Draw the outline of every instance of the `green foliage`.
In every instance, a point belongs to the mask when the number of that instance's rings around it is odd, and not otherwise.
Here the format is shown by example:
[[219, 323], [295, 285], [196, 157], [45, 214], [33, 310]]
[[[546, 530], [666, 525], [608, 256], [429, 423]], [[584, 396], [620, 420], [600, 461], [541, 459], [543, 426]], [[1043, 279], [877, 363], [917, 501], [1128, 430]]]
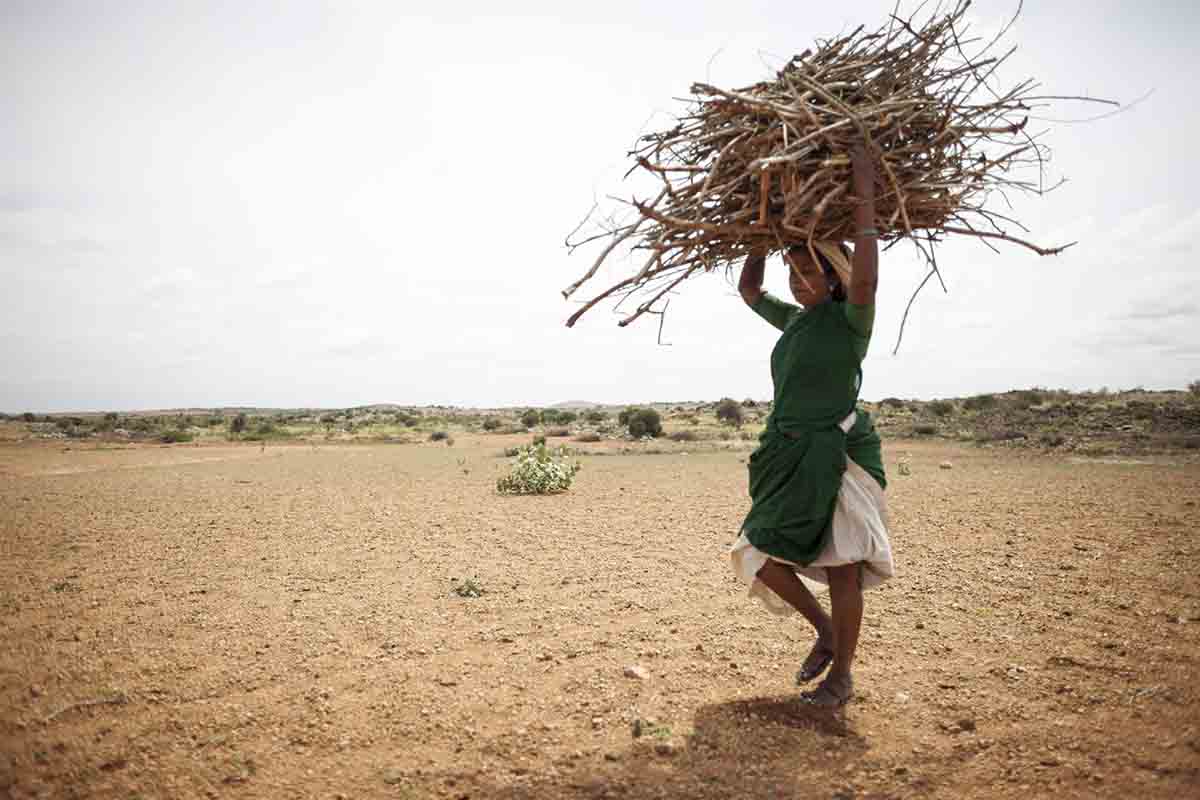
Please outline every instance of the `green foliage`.
[[740, 427], [744, 420], [742, 408], [735, 400], [727, 397], [722, 399], [717, 403], [716, 412], [717, 419], [724, 423], [734, 425]]
[[246, 414], [240, 412], [230, 421], [230, 432], [234, 434], [242, 434], [246, 429], [248, 422]]
[[964, 410], [973, 411], [979, 411], [993, 408], [998, 405], [998, 401], [994, 394], [981, 394], [963, 399], [962, 406]]
[[1043, 392], [1036, 389], [1018, 391], [1013, 393], [1010, 401], [1013, 406], [1018, 409], [1027, 409], [1033, 406], [1039, 405], [1044, 402], [1044, 396]]
[[36, 421], [36, 415], [30, 412], [25, 412], [21, 414], [21, 420], [27, 423], [31, 423]]
[[527, 446], [518, 450], [515, 462], [509, 475], [501, 477], [497, 482], [497, 491], [503, 494], [550, 494], [563, 492], [569, 489], [580, 467], [578, 463], [568, 461], [562, 450], [556, 454], [547, 449], [544, 444]]
[[935, 416], [944, 417], [953, 413], [955, 409], [954, 403], [943, 400], [939, 400], [929, 403], [929, 409]]
[[500, 428], [501, 424], [500, 420], [493, 418], [488, 418], [483, 421], [482, 426], [484, 431], [492, 432]]
[[536, 426], [541, 420], [541, 414], [537, 411], [532, 409], [525, 412], [520, 418], [521, 423], [526, 427], [529, 428]]
[[636, 438], [641, 438], [646, 436], [655, 437], [662, 435], [661, 417], [656, 409], [648, 408], [634, 410], [629, 416], [627, 425], [630, 435]]
[[634, 412], [638, 410], [636, 407], [630, 406], [619, 412], [618, 417], [618, 422], [620, 426], [624, 427], [628, 426], [630, 418]]
[[901, 399], [893, 397], [883, 398], [881, 402], [882, 406], [898, 409], [903, 409], [906, 405], [905, 401]]
[[553, 409], [546, 409], [541, 414], [541, 423], [551, 425], [555, 424], [562, 425], [569, 425], [577, 419], [577, 415], [574, 411], [565, 410], [561, 411]]
[[443, 430], [432, 431], [428, 439], [435, 442], [449, 440], [449, 433]]
[[936, 435], [938, 431], [937, 425], [927, 424], [918, 424], [913, 426], [912, 431], [913, 435], [921, 436], [930, 435]]
[[534, 446], [544, 446], [546, 442], [546, 435], [537, 435], [533, 437], [532, 444]]
[[[585, 417], [588, 422], [594, 423], [601, 423], [607, 419], [609, 415], [605, 412], [598, 410], [591, 410], [586, 413]], [[1196, 383], [1200, 386], [1200, 381]]]
[[458, 596], [464, 598], [477, 598], [482, 596], [485, 592], [481, 585], [473, 578], [468, 578], [461, 581], [455, 580], [452, 591]]
[[163, 432], [160, 438], [164, 443], [184, 443], [193, 441], [194, 438], [192, 434], [182, 429], [176, 429]]

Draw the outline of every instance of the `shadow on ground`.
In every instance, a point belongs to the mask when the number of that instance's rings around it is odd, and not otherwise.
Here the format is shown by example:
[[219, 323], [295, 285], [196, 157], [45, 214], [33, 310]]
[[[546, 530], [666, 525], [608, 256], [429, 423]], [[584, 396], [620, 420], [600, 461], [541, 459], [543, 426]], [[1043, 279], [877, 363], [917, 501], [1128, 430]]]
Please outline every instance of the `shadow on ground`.
[[452, 796], [522, 799], [556, 797], [599, 798], [711, 798], [809, 795], [826, 797], [836, 794], [846, 767], [866, 750], [867, 744], [838, 713], [806, 706], [792, 696], [736, 700], [702, 707], [695, 716], [693, 733], [680, 745], [650, 736], [632, 738], [626, 750], [616, 753], [617, 760], [592, 761], [563, 769], [552, 775], [536, 774], [490, 783], [485, 778], [470, 785], [459, 783], [456, 791], [443, 786], [438, 787]]

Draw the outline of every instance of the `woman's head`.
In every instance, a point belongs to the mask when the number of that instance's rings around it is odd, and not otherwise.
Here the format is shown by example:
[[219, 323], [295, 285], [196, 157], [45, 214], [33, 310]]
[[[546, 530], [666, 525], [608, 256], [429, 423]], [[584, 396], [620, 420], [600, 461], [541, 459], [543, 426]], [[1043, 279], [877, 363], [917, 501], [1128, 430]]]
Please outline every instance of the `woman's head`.
[[815, 247], [811, 253], [807, 245], [794, 245], [785, 252], [785, 261], [789, 266], [789, 285], [793, 295], [799, 304], [806, 307], [814, 306], [827, 300], [844, 301], [846, 296], [845, 288], [829, 260]]

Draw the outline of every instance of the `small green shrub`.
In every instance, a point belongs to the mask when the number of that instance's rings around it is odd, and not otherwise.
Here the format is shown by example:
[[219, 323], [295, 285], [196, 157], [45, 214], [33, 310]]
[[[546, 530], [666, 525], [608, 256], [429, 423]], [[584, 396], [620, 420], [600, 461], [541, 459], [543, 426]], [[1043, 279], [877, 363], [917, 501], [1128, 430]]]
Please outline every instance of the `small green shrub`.
[[630, 419], [634, 412], [640, 410], [636, 407], [629, 406], [618, 413], [618, 423], [623, 427], [628, 426]]
[[905, 401], [901, 399], [893, 397], [889, 397], [882, 400], [880, 405], [897, 409], [902, 409], [906, 407]]
[[448, 432], [442, 430], [432, 431], [428, 439], [435, 442], [448, 440], [449, 436]]
[[912, 434], [918, 436], [936, 435], [938, 432], [938, 426], [931, 424], [918, 424], [913, 426], [912, 430]]
[[591, 410], [586, 413], [586, 421], [593, 423], [600, 423], [606, 420], [608, 417], [608, 413], [598, 410]]
[[452, 590], [457, 596], [465, 598], [477, 598], [482, 596], [486, 592], [479, 583], [473, 578], [468, 578], [461, 581], [454, 580], [454, 585]]
[[996, 407], [999, 403], [993, 394], [981, 394], [963, 399], [962, 406], [964, 410], [973, 411], [977, 411], [984, 410]]
[[483, 430], [490, 432], [497, 430], [502, 426], [500, 420], [493, 418], [488, 418], [483, 421], [482, 426]]
[[628, 431], [632, 437], [641, 438], [646, 436], [655, 437], [662, 435], [661, 417], [656, 409], [647, 408], [634, 411], [628, 418]]
[[520, 418], [521, 423], [527, 428], [533, 427], [539, 424], [541, 420], [541, 414], [537, 411], [532, 409], [525, 412]]
[[1039, 437], [1039, 441], [1044, 445], [1050, 447], [1061, 447], [1066, 441], [1066, 437], [1062, 434], [1055, 432], [1044, 432]]
[[547, 437], [565, 437], [570, 435], [569, 429], [563, 427], [547, 428], [545, 435]]
[[743, 422], [743, 414], [741, 405], [731, 398], [722, 398], [717, 404], [716, 413], [717, 419], [724, 423], [740, 427]]
[[939, 400], [929, 403], [929, 409], [934, 415], [940, 417], [944, 417], [953, 413], [955, 407], [953, 403], [945, 400]]
[[601, 437], [599, 433], [595, 432], [584, 432], [575, 437], [575, 442], [588, 443], [593, 443], [601, 441]]
[[1045, 396], [1041, 391], [1034, 389], [1014, 392], [1011, 396], [1010, 402], [1015, 408], [1022, 409], [1027, 409], [1033, 406], [1039, 405], [1044, 402]]
[[544, 446], [546, 442], [546, 435], [536, 435], [533, 437], [532, 444], [534, 446]]
[[1195, 380], [1188, 384], [1188, 389], [1191, 394], [1196, 396], [1200, 396], [1200, 380]]
[[497, 491], [502, 494], [551, 494], [567, 491], [580, 467], [578, 463], [568, 461], [565, 455], [553, 453], [542, 444], [519, 448], [511, 473], [497, 480]]
[[30, 412], [25, 412], [20, 415], [22, 421], [27, 423], [31, 423], [36, 421], [36, 415]]
[[230, 421], [230, 431], [234, 434], [241, 434], [246, 430], [247, 424], [247, 418], [245, 413], [239, 413]]
[[161, 441], [165, 443], [184, 443], [193, 441], [194, 438], [192, 434], [182, 429], [168, 430], [161, 434]]

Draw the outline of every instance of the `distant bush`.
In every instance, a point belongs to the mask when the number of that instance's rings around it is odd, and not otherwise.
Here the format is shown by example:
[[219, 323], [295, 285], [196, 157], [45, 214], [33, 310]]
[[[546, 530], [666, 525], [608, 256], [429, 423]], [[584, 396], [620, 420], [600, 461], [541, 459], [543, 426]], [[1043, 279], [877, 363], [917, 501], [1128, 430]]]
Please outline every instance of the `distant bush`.
[[689, 442], [696, 441], [700, 438], [695, 431], [687, 430], [682, 430], [671, 433], [668, 438], [678, 442], [684, 441]]
[[1062, 445], [1066, 442], [1066, 437], [1060, 433], [1054, 432], [1044, 432], [1039, 437], [1039, 441], [1044, 445], [1051, 447], [1058, 447]]
[[429, 440], [434, 442], [447, 440], [449, 436], [448, 432], [442, 430], [432, 431], [429, 436]]
[[964, 410], [973, 411], [985, 410], [996, 407], [999, 403], [993, 394], [981, 394], [963, 399], [962, 406]]
[[629, 406], [618, 413], [618, 423], [623, 427], [628, 426], [631, 417], [633, 413], [640, 410], [636, 407]]
[[636, 409], [629, 417], [627, 425], [630, 435], [636, 438], [640, 438], [645, 436], [656, 437], [662, 435], [661, 417], [654, 408]]
[[535, 435], [532, 440], [533, 446], [544, 446], [546, 442], [546, 435]]
[[601, 437], [599, 433], [590, 431], [582, 433], [575, 437], [575, 441], [585, 443], [592, 443], [601, 441]]
[[901, 399], [893, 397], [885, 398], [881, 401], [881, 406], [889, 407], [899, 409], [903, 409], [906, 405], [905, 401]]
[[241, 434], [246, 430], [247, 424], [247, 418], [245, 413], [239, 413], [230, 421], [230, 431], [234, 434]]
[[500, 428], [501, 424], [500, 420], [493, 418], [488, 418], [483, 421], [482, 426], [483, 430], [489, 432], [494, 431]]
[[935, 435], [938, 433], [938, 429], [936, 425], [928, 424], [918, 424], [913, 426], [912, 430], [912, 434], [918, 436]]
[[577, 413], [569, 410], [564, 410], [555, 412], [547, 412], [552, 414], [552, 418], [544, 420], [552, 424], [568, 425], [576, 421], [578, 417]]
[[599, 423], [605, 421], [609, 415], [605, 412], [598, 410], [591, 410], [586, 413], [586, 418], [588, 422], [595, 423]]
[[735, 425], [740, 427], [743, 422], [743, 415], [742, 408], [736, 401], [731, 398], [723, 398], [717, 403], [716, 412], [717, 419], [724, 423]]
[[36, 415], [30, 412], [25, 412], [21, 414], [21, 420], [27, 423], [31, 423], [36, 421]]
[[742, 406], [749, 408], [757, 408], [757, 403], [754, 399], [747, 398], [742, 401]]
[[192, 434], [184, 430], [177, 429], [166, 431], [161, 434], [160, 440], [165, 443], [184, 443], [193, 441], [194, 438]]
[[1009, 441], [1028, 438], [1025, 433], [1015, 428], [996, 428], [978, 432], [975, 437], [975, 441], [980, 443], [1004, 441]]
[[1027, 409], [1033, 406], [1039, 405], [1044, 402], [1044, 393], [1035, 389], [1014, 392], [1011, 397], [1011, 404], [1018, 409]]
[[953, 402], [942, 400], [934, 401], [929, 404], [929, 409], [935, 416], [942, 417], [949, 416], [955, 409]]
[[497, 482], [497, 491], [503, 494], [549, 494], [563, 492], [569, 489], [580, 467], [578, 463], [569, 462], [565, 456], [552, 454], [544, 445], [532, 445], [519, 449], [516, 455], [516, 461], [509, 475], [499, 478]]
[[525, 412], [520, 418], [521, 423], [527, 428], [533, 427], [539, 424], [541, 420], [541, 414], [537, 411], [532, 409]]

